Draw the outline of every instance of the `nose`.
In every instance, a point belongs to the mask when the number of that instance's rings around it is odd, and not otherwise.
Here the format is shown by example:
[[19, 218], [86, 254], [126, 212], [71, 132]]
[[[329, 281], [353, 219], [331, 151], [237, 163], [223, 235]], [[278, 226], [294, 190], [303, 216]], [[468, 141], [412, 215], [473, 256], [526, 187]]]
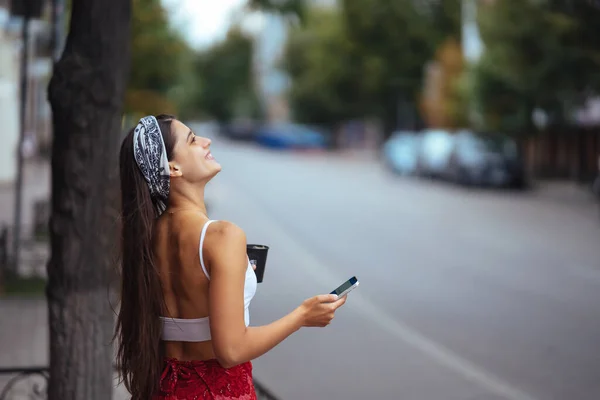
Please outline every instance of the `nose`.
[[206, 148], [209, 147], [212, 142], [210, 138], [203, 137], [202, 140], [203, 144], [201, 145]]

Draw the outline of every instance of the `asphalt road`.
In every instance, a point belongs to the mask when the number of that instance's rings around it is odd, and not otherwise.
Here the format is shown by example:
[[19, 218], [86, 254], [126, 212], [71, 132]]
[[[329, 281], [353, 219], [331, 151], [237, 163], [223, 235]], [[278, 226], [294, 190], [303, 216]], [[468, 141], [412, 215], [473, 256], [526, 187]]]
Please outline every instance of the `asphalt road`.
[[354, 274], [361, 282], [328, 328], [303, 329], [254, 362], [255, 376], [283, 400], [329, 399], [476, 400], [598, 400], [600, 396], [600, 224], [595, 211], [547, 201], [530, 194], [468, 191], [442, 184], [397, 178], [385, 173], [376, 162], [343, 157], [273, 152], [216, 140], [211, 151], [224, 169], [208, 188], [209, 211], [214, 219], [229, 219], [245, 229], [249, 242], [271, 245], [266, 273], [251, 307], [251, 325], [266, 324], [289, 312], [309, 296], [330, 291]]

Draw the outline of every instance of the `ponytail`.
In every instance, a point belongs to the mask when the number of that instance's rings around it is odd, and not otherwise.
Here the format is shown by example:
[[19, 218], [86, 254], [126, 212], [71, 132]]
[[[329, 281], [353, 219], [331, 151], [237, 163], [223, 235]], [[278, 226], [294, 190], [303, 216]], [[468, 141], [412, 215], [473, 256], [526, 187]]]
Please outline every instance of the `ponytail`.
[[[157, 214], [156, 208], [144, 177], [136, 164], [133, 154], [133, 129], [123, 141], [120, 154], [121, 213], [121, 297], [115, 332], [115, 337], [118, 341], [117, 358], [116, 364], [125, 386], [132, 395], [132, 400], [149, 400], [155, 394], [159, 384], [164, 354], [161, 341], [162, 322], [158, 318], [166, 312], [159, 271], [155, 261], [153, 245], [153, 235]], [[170, 132], [170, 124], [172, 117], [158, 116], [169, 159], [172, 155], [173, 144]]]

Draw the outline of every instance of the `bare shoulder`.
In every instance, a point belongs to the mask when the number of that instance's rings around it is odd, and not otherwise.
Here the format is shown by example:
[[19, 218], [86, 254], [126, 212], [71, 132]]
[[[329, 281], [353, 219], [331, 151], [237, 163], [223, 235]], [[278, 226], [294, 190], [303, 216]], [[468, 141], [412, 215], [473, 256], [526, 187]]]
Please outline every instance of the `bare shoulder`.
[[246, 238], [245, 233], [242, 228], [232, 222], [219, 220], [211, 224], [210, 232], [211, 233], [207, 232], [207, 239], [210, 234], [212, 241], [225, 242], [229, 244], [234, 244], [243, 241], [245, 245]]
[[218, 220], [212, 223], [207, 231], [205, 242], [205, 250], [208, 254], [211, 266], [214, 268], [220, 265], [245, 265], [246, 249], [246, 235], [242, 228], [231, 222]]

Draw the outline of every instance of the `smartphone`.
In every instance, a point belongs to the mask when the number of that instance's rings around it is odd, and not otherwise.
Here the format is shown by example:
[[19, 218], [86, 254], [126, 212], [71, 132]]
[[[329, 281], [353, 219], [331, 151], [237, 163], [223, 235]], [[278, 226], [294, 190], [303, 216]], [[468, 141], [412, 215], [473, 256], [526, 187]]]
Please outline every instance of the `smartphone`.
[[348, 293], [354, 289], [359, 286], [359, 282], [355, 275], [348, 280], [342, 284], [337, 288], [329, 294], [336, 294], [340, 298], [348, 294]]

